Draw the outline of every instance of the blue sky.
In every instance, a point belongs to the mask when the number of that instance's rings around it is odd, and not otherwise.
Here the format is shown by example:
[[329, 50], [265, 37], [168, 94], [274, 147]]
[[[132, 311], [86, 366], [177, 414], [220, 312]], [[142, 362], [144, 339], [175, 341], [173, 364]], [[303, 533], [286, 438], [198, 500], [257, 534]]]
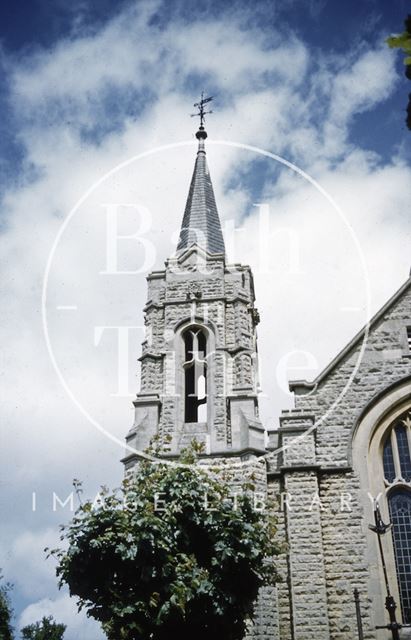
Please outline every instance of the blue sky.
[[[214, 19], [235, 15], [244, 30], [253, 26], [263, 33], [268, 43], [294, 35], [303, 40], [313, 53], [327, 51], [332, 56], [337, 70], [350, 49], [355, 48], [360, 52], [374, 45], [377, 40], [383, 41], [385, 35], [401, 31], [410, 4], [405, 0], [398, 0], [389, 3], [382, 0], [349, 1], [342, 3], [323, 0], [305, 0], [262, 1], [255, 3], [252, 12], [248, 11], [241, 21], [242, 13], [249, 5], [243, 2], [231, 3], [209, 0], [193, 2], [179, 0], [162, 4], [149, 21], [156, 32], [171, 24]], [[19, 124], [9, 99], [7, 68], [12, 60], [29, 60], [40, 51], [50, 51], [59, 41], [95, 34], [122, 12], [133, 6], [132, 2], [103, 0], [96, 2], [81, 0], [70, 3], [40, 0], [36, 2], [4, 3], [0, 7], [2, 55], [5, 71], [0, 96], [2, 111], [1, 134], [2, 167], [8, 179], [14, 177], [9, 164], [17, 170], [24, 155], [24, 147], [16, 136]], [[356, 141], [382, 154], [391, 152], [395, 145], [401, 144], [405, 135], [404, 111], [406, 103], [407, 86], [405, 78], [384, 102], [370, 112], [356, 114], [350, 133]], [[109, 88], [101, 109], [109, 112], [112, 120], [111, 127], [120, 126], [122, 119], [151, 104], [146, 91], [143, 96], [133, 96], [133, 88], [129, 87], [122, 100], [111, 101]], [[97, 128], [84, 131], [84, 136], [99, 139], [108, 130]], [[195, 92], [198, 86], [198, 74], [184, 80]], [[396, 69], [402, 73], [401, 57], [397, 56]], [[223, 103], [231, 98], [223, 94], [218, 97]], [[206, 77], [210, 90], [214, 90], [213, 83]], [[156, 94], [155, 80], [151, 91]]]
[[[68, 624], [66, 640], [100, 640], [100, 630], [75, 612], [75, 603], [57, 589], [52, 564], [44, 560], [43, 548], [58, 541], [58, 524], [70, 517], [67, 509], [51, 510], [52, 495], [68, 496], [73, 477], [82, 478], [91, 496], [102, 482], [113, 486], [121, 480], [121, 446], [99, 433], [72, 403], [59, 382], [47, 352], [41, 319], [41, 296], [46, 263], [62, 221], [86, 190], [108, 171], [140, 153], [165, 144], [189, 143], [132, 163], [110, 178], [84, 202], [55, 259], [48, 297], [59, 304], [79, 299], [85, 315], [64, 323], [51, 312], [49, 320], [53, 349], [76, 397], [121, 443], [132, 421], [131, 399], [110, 397], [111, 373], [116, 367], [115, 343], [106, 336], [96, 348], [91, 329], [104, 323], [140, 324], [146, 295], [144, 278], [101, 279], [101, 204], [120, 195], [126, 203], [138, 199], [152, 211], [153, 223], [148, 235], [156, 247], [156, 268], [173, 252], [173, 238], [181, 219], [194, 159], [192, 106], [203, 89], [215, 96], [212, 116], [207, 120], [209, 164], [223, 224], [233, 221], [241, 230], [235, 244], [235, 259], [253, 266], [262, 320], [259, 333], [263, 387], [267, 394], [262, 411], [268, 428], [275, 428], [279, 411], [292, 405], [278, 369], [276, 378], [271, 364], [293, 350], [311, 354], [315, 362], [306, 377], [314, 376], [363, 324], [367, 312], [361, 265], [347, 228], [357, 237], [370, 280], [371, 312], [375, 312], [408, 276], [410, 264], [409, 202], [411, 197], [410, 136], [404, 121], [409, 88], [399, 53], [388, 50], [383, 40], [391, 33], [401, 31], [410, 2], [297, 0], [243, 2], [155, 0], [136, 2], [44, 1], [1, 4], [0, 170], [3, 328], [4, 360], [4, 460], [1, 464], [3, 565], [6, 576], [13, 584], [17, 627], [49, 613]], [[303, 242], [301, 269], [287, 273], [282, 243], [274, 239], [269, 278], [259, 262], [259, 222], [257, 202], [269, 205], [269, 222], [281, 233], [286, 228]], [[220, 140], [276, 153], [308, 173], [333, 197], [345, 214], [346, 224], [312, 186], [295, 173], [248, 149], [213, 143]], [[134, 393], [141, 338], [136, 336], [130, 348], [130, 378]], [[350, 316], [340, 310], [356, 304], [363, 313]], [[129, 245], [124, 260], [136, 259], [135, 245]], [[31, 510], [32, 491], [38, 492], [38, 510]]]

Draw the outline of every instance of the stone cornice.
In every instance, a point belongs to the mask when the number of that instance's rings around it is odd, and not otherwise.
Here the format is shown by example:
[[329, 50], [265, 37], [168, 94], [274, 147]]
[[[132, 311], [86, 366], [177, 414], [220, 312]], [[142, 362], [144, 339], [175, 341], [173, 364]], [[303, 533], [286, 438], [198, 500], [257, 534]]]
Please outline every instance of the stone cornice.
[[297, 464], [293, 465], [282, 466], [278, 469], [271, 471], [267, 471], [267, 477], [280, 477], [287, 473], [292, 473], [314, 471], [320, 475], [345, 474], [352, 472], [352, 467], [347, 465], [341, 466], [324, 466], [320, 464]]
[[164, 358], [165, 354], [163, 353], [157, 354], [159, 353], [148, 352], [144, 352], [138, 359], [138, 361], [142, 361], [147, 358], [153, 358], [151, 359], [161, 360]]

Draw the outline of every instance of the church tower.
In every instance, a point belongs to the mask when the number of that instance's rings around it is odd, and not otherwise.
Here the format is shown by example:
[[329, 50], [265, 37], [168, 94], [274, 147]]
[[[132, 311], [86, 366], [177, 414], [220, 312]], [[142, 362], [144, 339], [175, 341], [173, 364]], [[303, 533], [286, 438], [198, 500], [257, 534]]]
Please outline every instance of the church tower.
[[[200, 100], [200, 127], [197, 133], [198, 148], [176, 253], [166, 261], [165, 268], [148, 275], [148, 299], [145, 308], [146, 338], [141, 347], [141, 387], [134, 402], [136, 419], [127, 437], [126, 471], [133, 469], [154, 436], [158, 436], [162, 456], [173, 458], [194, 439], [204, 444], [205, 455], [224, 458], [225, 468], [235, 469], [233, 477], [250, 478], [277, 522], [277, 534], [286, 551], [275, 559], [281, 582], [261, 589], [256, 602], [254, 619], [246, 639], [250, 640], [349, 640], [360, 635], [368, 640], [385, 640], [388, 628], [399, 629], [398, 624], [411, 624], [411, 276], [369, 323], [313, 381], [297, 380], [289, 384], [295, 395], [295, 407], [282, 413], [279, 427], [265, 448], [265, 433], [258, 414], [257, 314], [252, 275], [249, 266], [227, 264], [223, 235], [206, 158], [205, 142], [207, 137], [203, 124], [204, 100]], [[376, 521], [373, 498], [378, 499], [384, 522], [391, 521], [392, 529], [384, 536], [383, 548], [368, 524]], [[386, 598], [388, 587], [397, 607], [397, 613]], [[387, 627], [388, 614], [397, 618]]]
[[258, 368], [256, 327], [258, 320], [251, 269], [247, 266], [227, 264], [223, 235], [206, 157], [205, 142], [207, 135], [203, 124], [204, 100], [200, 104], [200, 127], [197, 133], [198, 150], [186, 204], [176, 254], [166, 261], [164, 270], [151, 272], [148, 277], [148, 298], [145, 310], [146, 338], [142, 344], [141, 367], [141, 387], [135, 401], [135, 421], [127, 437], [128, 451], [124, 462], [127, 470], [133, 467], [139, 458], [138, 452], [147, 448], [154, 435], [159, 437], [161, 449], [167, 457], [175, 456], [194, 439], [203, 444], [205, 453], [212, 456], [246, 455], [264, 453], [264, 429], [258, 417]]

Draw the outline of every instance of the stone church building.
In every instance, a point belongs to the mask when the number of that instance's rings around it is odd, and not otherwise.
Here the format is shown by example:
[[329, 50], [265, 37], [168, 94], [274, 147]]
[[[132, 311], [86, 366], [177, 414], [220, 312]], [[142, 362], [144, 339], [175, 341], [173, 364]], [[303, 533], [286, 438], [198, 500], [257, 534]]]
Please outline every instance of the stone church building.
[[[267, 505], [277, 513], [279, 538], [286, 542], [288, 550], [277, 559], [283, 582], [261, 591], [250, 636], [254, 640], [353, 640], [357, 638], [381, 640], [393, 637], [391, 631], [375, 629], [390, 622], [385, 606], [386, 589], [377, 536], [367, 525], [374, 522], [373, 497], [378, 497], [383, 520], [393, 525], [381, 538], [389, 586], [397, 606], [397, 621], [411, 625], [411, 277], [370, 321], [368, 336], [362, 330], [313, 381], [298, 380], [289, 383], [295, 397], [295, 408], [282, 413], [278, 430], [267, 435], [258, 411], [258, 358], [256, 328], [258, 322], [251, 267], [226, 262], [225, 246], [206, 158], [204, 129], [201, 125], [197, 134], [198, 150], [176, 254], [166, 262], [164, 269], [148, 275], [148, 299], [144, 310], [147, 332], [141, 355], [141, 388], [135, 400], [135, 422], [127, 436], [126, 470], [132, 469], [153, 435], [158, 434], [169, 457], [174, 456], [194, 438], [204, 443], [205, 457], [232, 459], [245, 467], [255, 466], [267, 497]], [[359, 634], [353, 591], [358, 590], [363, 635]], [[406, 627], [400, 631], [400, 637], [411, 637]], [[362, 349], [361, 365], [355, 367]]]

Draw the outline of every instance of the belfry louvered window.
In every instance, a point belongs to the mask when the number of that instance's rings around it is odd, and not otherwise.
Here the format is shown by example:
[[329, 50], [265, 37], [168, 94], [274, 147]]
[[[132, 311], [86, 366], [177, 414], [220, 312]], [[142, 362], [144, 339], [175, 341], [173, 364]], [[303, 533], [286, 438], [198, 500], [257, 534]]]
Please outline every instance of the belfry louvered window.
[[183, 333], [184, 347], [184, 410], [186, 423], [201, 422], [207, 422], [207, 367], [206, 363], [207, 351], [207, 339], [205, 333], [202, 329], [190, 327]]
[[411, 458], [410, 454], [411, 448], [411, 412], [408, 411], [395, 421], [388, 433], [383, 446], [383, 457], [384, 479], [388, 491], [387, 495], [390, 517], [392, 525], [392, 536], [403, 623], [411, 624]]

